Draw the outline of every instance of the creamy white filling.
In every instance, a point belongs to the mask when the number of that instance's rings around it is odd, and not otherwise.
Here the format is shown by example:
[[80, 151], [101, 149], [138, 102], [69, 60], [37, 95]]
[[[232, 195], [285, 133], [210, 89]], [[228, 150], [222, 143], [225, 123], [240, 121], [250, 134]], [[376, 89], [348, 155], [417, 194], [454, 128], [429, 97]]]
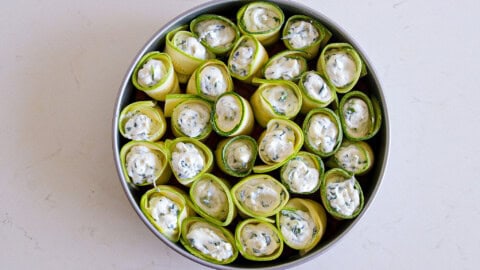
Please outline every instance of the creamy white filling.
[[151, 215], [159, 227], [162, 228], [163, 232], [168, 235], [173, 235], [179, 233], [179, 222], [178, 218], [180, 213], [180, 206], [175, 202], [164, 196], [155, 196], [149, 199], [149, 203], [150, 207]]
[[317, 234], [318, 230], [314, 221], [310, 214], [301, 210], [282, 210], [280, 213], [279, 224], [280, 222], [280, 231], [286, 241], [292, 246], [297, 248], [301, 248], [305, 247], [314, 239], [316, 234]]
[[200, 22], [196, 25], [196, 31], [198, 35], [200, 40], [205, 42], [211, 47], [227, 47], [232, 44], [235, 39], [236, 35], [235, 30], [230, 26], [226, 23], [220, 20], [214, 19], [209, 20], [205, 20]]
[[334, 210], [343, 215], [348, 216], [352, 215], [358, 208], [360, 204], [360, 196], [359, 192], [355, 187], [355, 178], [351, 178], [341, 182], [335, 181], [335, 180], [327, 184], [327, 199]]
[[216, 121], [217, 125], [222, 131], [227, 132], [231, 131], [240, 123], [242, 115], [241, 110], [241, 105], [236, 97], [229, 95], [223, 95], [217, 102], [215, 106]]
[[250, 71], [250, 66], [254, 58], [255, 50], [255, 45], [253, 41], [248, 39], [242, 42], [235, 50], [232, 55], [230, 59], [229, 65], [231, 72], [239, 76], [247, 76]]
[[229, 147], [226, 151], [226, 160], [227, 164], [231, 169], [235, 171], [242, 172], [249, 170], [249, 165], [252, 161], [253, 157], [251, 145], [247, 143], [240, 140], [237, 140], [229, 145]]
[[345, 123], [349, 131], [353, 136], [358, 137], [366, 136], [370, 130], [372, 122], [371, 121], [371, 117], [369, 112], [367, 103], [363, 99], [357, 98], [350, 98], [344, 105], [343, 110], [343, 114], [345, 118]]
[[262, 92], [262, 96], [266, 99], [276, 113], [283, 115], [290, 116], [294, 114], [298, 108], [299, 102], [298, 98], [292, 90], [288, 87], [280, 85], [276, 85], [271, 87], [270, 87]]
[[228, 214], [229, 208], [228, 210], [227, 196], [224, 189], [216, 182], [209, 179], [200, 179], [198, 183], [194, 187], [195, 200], [198, 206], [203, 210], [209, 215], [220, 220], [225, 220]]
[[316, 42], [319, 36], [318, 30], [314, 27], [312, 23], [303, 20], [299, 20], [291, 24], [288, 29], [287, 35], [282, 38], [284, 39], [288, 39], [290, 46], [294, 49], [300, 49], [308, 46]]
[[268, 256], [272, 254], [277, 251], [280, 245], [280, 240], [277, 234], [268, 226], [264, 224], [258, 223], [260, 224], [248, 224], [243, 227], [241, 233], [241, 242], [244, 250], [247, 254], [260, 257], [263, 256]]
[[337, 126], [331, 119], [328, 115], [322, 114], [316, 114], [310, 118], [309, 123], [307, 134], [308, 139], [311, 145], [315, 148], [325, 153], [328, 153], [333, 151], [337, 143], [337, 140], [339, 133]]
[[335, 154], [336, 160], [340, 163], [341, 167], [350, 172], [356, 173], [365, 169], [366, 166], [368, 166], [366, 156], [363, 150], [354, 144], [350, 144], [352, 145], [344, 146], [340, 147], [338, 151]]
[[157, 153], [156, 153], [149, 148], [145, 146], [133, 146], [127, 154], [126, 157], [126, 166], [128, 174], [134, 184], [139, 184], [152, 183], [158, 175], [158, 170], [162, 167], [162, 163], [160, 158]]
[[236, 196], [237, 200], [247, 209], [255, 213], [265, 215], [269, 214], [273, 214], [274, 210], [280, 205], [282, 201], [281, 199], [282, 195], [281, 194], [283, 191], [280, 184], [273, 183], [271, 179], [267, 178], [255, 178], [249, 180], [237, 189]]
[[203, 152], [197, 148], [194, 144], [190, 143], [186, 143], [178, 142], [175, 146], [175, 148], [172, 153], [172, 170], [174, 170], [179, 178], [186, 179], [192, 178], [202, 171], [205, 165], [205, 158]]
[[259, 144], [260, 155], [261, 155], [263, 161], [267, 163], [279, 163], [283, 161], [291, 155], [294, 151], [294, 146], [296, 138], [293, 129], [283, 124], [276, 123], [267, 130], [265, 135]]
[[201, 70], [200, 75], [200, 87], [203, 94], [213, 98], [217, 97], [223, 93], [226, 92], [228, 84], [223, 72], [218, 67], [214, 66], [207, 66]]
[[198, 222], [190, 226], [189, 230], [186, 236], [191, 246], [196, 249], [200, 252], [215, 259], [219, 261], [223, 261], [233, 256], [233, 249], [232, 244], [228, 242], [220, 231], [205, 224]]
[[310, 160], [306, 158], [302, 157], [295, 157], [288, 162], [283, 172], [282, 177], [286, 182], [292, 192], [302, 193], [309, 192], [313, 190], [318, 186], [319, 180], [319, 172], [314, 163]]
[[208, 107], [202, 104], [196, 103], [184, 103], [175, 108], [174, 114], [174, 119], [176, 119], [177, 125], [181, 132], [187, 136], [193, 138], [200, 136], [208, 126], [210, 123], [210, 111]]
[[205, 60], [209, 56], [206, 48], [194, 37], [188, 35], [187, 33], [180, 32], [175, 35], [174, 42], [174, 44], [177, 48], [181, 50], [187, 54], [199, 59]]
[[125, 137], [132, 140], [148, 140], [150, 137], [153, 123], [152, 119], [148, 116], [137, 111], [133, 111], [126, 114], [127, 121], [124, 128], [125, 132]]
[[163, 62], [155, 59], [149, 59], [138, 72], [137, 77], [137, 81], [141, 86], [145, 87], [149, 87], [154, 85], [158, 83], [167, 73], [167, 69], [164, 65]]
[[320, 75], [319, 75], [315, 73], [308, 73], [310, 74], [306, 75], [304, 82], [303, 80], [303, 85], [306, 91], [307, 95], [315, 100], [322, 102], [327, 102], [331, 100], [332, 98], [332, 91], [325, 82]]
[[270, 64], [265, 70], [265, 79], [275, 79], [292, 80], [301, 74], [304, 68], [301, 61], [297, 59], [289, 57], [278, 57], [277, 59], [273, 60]]
[[279, 26], [281, 22], [280, 19], [280, 15], [274, 11], [270, 9], [264, 7], [254, 6], [252, 5], [246, 10], [243, 16], [243, 23], [248, 32], [261, 32], [270, 30], [275, 28]]
[[326, 71], [330, 79], [336, 87], [343, 87], [353, 82], [355, 78], [357, 70], [357, 67], [355, 62], [351, 55], [347, 53], [340, 51], [334, 50], [325, 54], [326, 60]]

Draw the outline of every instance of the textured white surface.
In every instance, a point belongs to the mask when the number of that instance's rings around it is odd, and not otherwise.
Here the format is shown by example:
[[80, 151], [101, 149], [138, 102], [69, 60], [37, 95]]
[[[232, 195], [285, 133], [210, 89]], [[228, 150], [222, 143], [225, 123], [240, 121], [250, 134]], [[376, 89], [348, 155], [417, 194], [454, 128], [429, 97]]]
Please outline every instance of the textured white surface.
[[[20, 0], [4, 2], [0, 11], [0, 71], [1, 91], [0, 166], [2, 187], [0, 191], [0, 260], [3, 269], [199, 269], [198, 265], [170, 250], [145, 227], [128, 203], [119, 183], [113, 160], [111, 146], [111, 120], [118, 89], [125, 72], [137, 52], [159, 27], [181, 12], [204, 1], [168, 0], [156, 1], [62, 1]], [[480, 3], [474, 0], [411, 1], [407, 0], [335, 1], [300, 1], [323, 13], [343, 27], [361, 46], [375, 66], [383, 86], [389, 109], [391, 128], [391, 150], [387, 171], [376, 199], [362, 219], [343, 240], [316, 259], [302, 265], [297, 269], [477, 269], [480, 264], [480, 237], [477, 230], [480, 219], [480, 175], [478, 171], [480, 147], [476, 139], [480, 121], [480, 78], [478, 71], [480, 56]]]

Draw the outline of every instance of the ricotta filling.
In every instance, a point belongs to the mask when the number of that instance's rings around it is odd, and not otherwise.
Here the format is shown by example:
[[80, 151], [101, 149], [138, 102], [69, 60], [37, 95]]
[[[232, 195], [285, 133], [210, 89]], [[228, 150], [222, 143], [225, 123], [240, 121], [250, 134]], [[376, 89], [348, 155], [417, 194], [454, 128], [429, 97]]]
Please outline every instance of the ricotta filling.
[[216, 122], [218, 127], [224, 132], [229, 132], [233, 130], [241, 121], [242, 116], [241, 109], [241, 105], [236, 97], [229, 95], [224, 95], [218, 100], [215, 106]]
[[233, 256], [233, 248], [231, 243], [224, 237], [222, 232], [205, 224], [197, 222], [190, 226], [189, 230], [186, 236], [191, 246], [203, 254], [208, 256], [218, 261], [223, 261], [228, 259]]
[[125, 137], [131, 140], [148, 140], [150, 137], [153, 123], [152, 119], [148, 116], [138, 111], [133, 111], [126, 114], [127, 121], [124, 128], [125, 130]]
[[366, 157], [363, 151], [357, 146], [353, 144], [346, 146], [342, 146], [335, 154], [335, 158], [340, 165], [346, 170], [350, 172], [356, 173], [364, 170], [366, 166], [368, 166]]
[[292, 192], [301, 193], [309, 192], [313, 190], [318, 186], [319, 180], [319, 172], [315, 165], [312, 161], [302, 157], [295, 157], [288, 162], [282, 176], [288, 185]]
[[309, 123], [307, 134], [308, 139], [312, 147], [321, 151], [324, 153], [329, 153], [333, 151], [337, 143], [338, 136], [339, 132], [337, 125], [333, 122], [329, 116], [324, 114], [316, 114], [310, 118]]
[[234, 29], [226, 23], [220, 20], [216, 19], [206, 20], [199, 22], [196, 26], [196, 31], [198, 36], [200, 40], [205, 42], [211, 47], [227, 47], [231, 45], [234, 41], [236, 37], [236, 34]]
[[228, 85], [227, 81], [225, 78], [224, 74], [221, 69], [215, 66], [207, 66], [201, 70], [200, 75], [200, 88], [202, 93], [207, 96], [215, 98], [222, 94], [222, 93], [226, 92]]
[[274, 214], [275, 209], [278, 208], [282, 201], [281, 199], [283, 191], [280, 184], [273, 183], [271, 179], [267, 178], [255, 178], [257, 179], [252, 179], [246, 182], [237, 190], [236, 195], [237, 200], [247, 209], [254, 213], [261, 215], [270, 215]]
[[242, 228], [241, 235], [241, 241], [243, 249], [245, 253], [250, 255], [259, 257], [264, 256], [268, 256], [272, 254], [277, 251], [280, 246], [280, 240], [277, 234], [268, 226], [260, 223], [256, 225], [254, 224], [247, 224]]
[[158, 172], [162, 165], [161, 159], [157, 153], [149, 148], [145, 146], [133, 146], [127, 154], [126, 157], [126, 165], [128, 174], [134, 184], [140, 184], [153, 183], [156, 179], [158, 175]]
[[199, 137], [204, 131], [208, 126], [210, 122], [210, 111], [208, 107], [202, 104], [194, 103], [186, 103], [179, 105], [178, 109], [176, 108], [174, 113], [175, 117], [172, 119], [176, 119], [177, 125], [181, 132], [187, 136], [193, 138]]
[[294, 49], [300, 49], [308, 46], [312, 44], [318, 40], [319, 33], [316, 27], [314, 27], [312, 23], [306, 21], [300, 20], [292, 23], [288, 29], [287, 35], [282, 38], [287, 39], [290, 45]]
[[240, 172], [244, 172], [248, 170], [253, 158], [252, 149], [248, 143], [240, 141], [236, 141], [231, 143], [226, 151], [226, 161], [229, 168], [235, 171]]
[[250, 71], [250, 66], [254, 59], [255, 51], [256, 46], [253, 40], [247, 39], [242, 42], [236, 49], [233, 53], [229, 65], [232, 73], [236, 74], [236, 75], [244, 77], [248, 75]]
[[215, 218], [219, 220], [225, 220], [229, 212], [227, 200], [227, 196], [224, 189], [216, 182], [209, 179], [201, 179], [195, 186], [194, 192], [195, 196], [195, 200], [198, 206], [210, 216]]
[[358, 208], [360, 204], [360, 196], [359, 192], [355, 187], [355, 178], [351, 178], [341, 182], [334, 181], [327, 184], [327, 199], [334, 210], [339, 213], [346, 216], [351, 216]]
[[162, 229], [164, 234], [170, 235], [174, 235], [179, 233], [179, 222], [180, 206], [176, 203], [168, 198], [164, 196], [155, 196], [150, 198], [149, 202], [151, 214], [157, 225]]
[[141, 86], [145, 87], [149, 87], [154, 85], [158, 83], [167, 73], [168, 72], [166, 67], [165, 66], [162, 61], [154, 59], [149, 59], [138, 72], [137, 75], [137, 81]]
[[326, 71], [329, 77], [333, 84], [337, 87], [343, 87], [353, 82], [355, 79], [357, 71], [357, 66], [354, 60], [351, 55], [345, 52], [340, 51], [336, 50], [332, 50], [326, 54]]
[[209, 55], [205, 47], [194, 37], [188, 35], [188, 31], [187, 33], [183, 32], [180, 32], [175, 35], [174, 41], [174, 45], [179, 49], [189, 55], [195, 58], [205, 60], [207, 59]]
[[328, 86], [321, 76], [315, 73], [309, 73], [305, 78], [303, 85], [306, 91], [307, 95], [315, 100], [322, 102], [327, 102], [331, 100], [332, 98], [332, 91]]
[[345, 119], [346, 125], [350, 133], [356, 137], [366, 136], [371, 128], [371, 117], [369, 112], [367, 103], [363, 99], [357, 98], [350, 98], [345, 104], [343, 108], [343, 114]]
[[281, 233], [286, 241], [292, 246], [296, 248], [303, 248], [307, 247], [309, 243], [313, 241], [318, 231], [318, 229], [313, 219], [310, 214], [301, 210], [281, 210], [279, 219], [280, 229]]
[[265, 70], [265, 78], [271, 80], [275, 79], [292, 80], [297, 77], [302, 73], [303, 69], [302, 62], [298, 59], [293, 58], [289, 57], [278, 57], [278, 59], [273, 60], [270, 64]]
[[194, 144], [188, 143], [178, 142], [175, 146], [175, 148], [172, 153], [172, 170], [174, 170], [179, 178], [184, 179], [189, 179], [194, 177], [198, 175], [203, 169], [205, 165], [205, 158], [203, 152], [197, 148]]
[[293, 130], [288, 126], [284, 124], [276, 123], [269, 128], [268, 128], [264, 137], [261, 141], [259, 145], [260, 155], [263, 161], [268, 164], [279, 163], [283, 161], [289, 157], [294, 151], [294, 146], [296, 138]]
[[274, 111], [278, 114], [286, 116], [294, 115], [298, 108], [299, 102], [298, 98], [294, 92], [289, 88], [285, 86], [280, 85], [276, 85], [268, 88], [262, 92], [262, 95], [271, 106]]
[[256, 32], [262, 32], [274, 29], [280, 26], [281, 21], [280, 19], [280, 15], [274, 11], [270, 9], [263, 7], [255, 6], [251, 5], [253, 6], [248, 7], [243, 16], [243, 23], [247, 31], [255, 33]]

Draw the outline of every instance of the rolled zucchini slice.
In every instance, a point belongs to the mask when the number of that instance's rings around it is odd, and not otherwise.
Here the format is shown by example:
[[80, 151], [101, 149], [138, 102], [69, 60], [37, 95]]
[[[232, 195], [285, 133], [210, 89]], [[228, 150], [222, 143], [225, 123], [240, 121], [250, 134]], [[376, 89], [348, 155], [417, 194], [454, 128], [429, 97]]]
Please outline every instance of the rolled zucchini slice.
[[276, 259], [282, 254], [283, 248], [283, 241], [281, 240], [280, 233], [274, 225], [257, 219], [247, 219], [238, 224], [235, 230], [235, 241], [237, 248], [243, 257], [249, 260], [256, 261], [270, 261]]
[[293, 249], [300, 251], [300, 255], [304, 255], [315, 247], [320, 241], [325, 232], [327, 224], [327, 216], [325, 211], [321, 204], [313, 200], [300, 198], [291, 198], [288, 202], [276, 216], [276, 223], [285, 244]]
[[310, 17], [303, 15], [294, 15], [288, 19], [283, 30], [282, 39], [286, 47], [290, 50], [297, 50], [305, 52], [307, 60], [310, 60], [314, 58], [318, 55], [319, 49], [324, 47], [332, 35], [330, 31], [318, 21]]
[[356, 84], [361, 76], [366, 75], [367, 71], [361, 58], [355, 49], [349, 43], [330, 43], [323, 49], [317, 62], [317, 70], [327, 78], [334, 88], [337, 93], [346, 93], [352, 89]]
[[162, 138], [166, 131], [166, 121], [162, 110], [155, 101], [137, 101], [126, 106], [120, 113], [118, 122], [119, 124], [119, 131], [123, 137], [131, 140], [146, 141], [157, 141]]
[[260, 173], [269, 172], [280, 167], [297, 154], [303, 145], [304, 141], [303, 133], [299, 126], [290, 120], [280, 119], [271, 119], [268, 123], [265, 131], [260, 136], [258, 140], [259, 156], [262, 161], [263, 161], [264, 165], [258, 165], [254, 166], [253, 171], [256, 173]]
[[237, 39], [241, 36], [238, 28], [232, 21], [225, 17], [211, 14], [204, 14], [194, 19], [190, 24], [190, 29], [197, 37], [200, 42], [210, 51], [217, 55], [223, 55], [229, 52], [233, 47]]
[[209, 262], [219, 264], [228, 264], [234, 261], [238, 256], [238, 251], [236, 247], [234, 237], [230, 231], [223, 227], [214, 224], [200, 217], [186, 217], [181, 226], [182, 230], [180, 241], [185, 248], [192, 254], [197, 257]]
[[300, 79], [298, 83], [300, 91], [302, 95], [302, 102], [301, 113], [306, 114], [310, 111], [316, 108], [321, 108], [326, 107], [332, 103], [337, 101], [337, 95], [333, 87], [325, 77], [319, 73], [315, 71], [307, 71], [301, 75]]
[[197, 68], [188, 81], [186, 93], [198, 95], [203, 98], [212, 101], [214, 101], [222, 94], [229, 91], [233, 91], [234, 85], [231, 77], [227, 67], [223, 62], [215, 59], [211, 59], [213, 60], [208, 60], [203, 64]]
[[212, 122], [213, 129], [222, 136], [228, 136], [247, 135], [251, 133], [254, 125], [254, 115], [251, 107], [248, 101], [235, 92], [228, 92], [223, 94], [218, 98], [213, 107]]
[[194, 211], [190, 207], [189, 197], [181, 190], [175, 187], [166, 185], [160, 185], [147, 191], [141, 198], [140, 207], [145, 216], [156, 229], [163, 235], [171, 241], [176, 242], [179, 240], [181, 232], [181, 224], [186, 217], [194, 215]]
[[262, 68], [268, 60], [268, 54], [264, 47], [257, 39], [250, 35], [243, 35], [237, 42], [232, 50], [230, 54], [227, 62], [228, 66], [231, 76], [237, 79], [246, 83], [251, 83], [252, 79], [256, 77], [260, 77], [261, 75]]
[[175, 72], [171, 57], [168, 54], [155, 51], [145, 54], [140, 60], [133, 71], [132, 78], [132, 83], [137, 89], [142, 91], [155, 100], [164, 101], [167, 94], [180, 92], [179, 82]]
[[166, 117], [171, 117], [171, 128], [175, 137], [187, 137], [202, 140], [206, 139], [210, 134], [212, 130], [212, 126], [210, 121], [212, 110], [212, 105], [207, 101], [195, 95], [185, 94], [175, 94], [166, 96], [164, 113]]
[[378, 131], [380, 129], [382, 117], [381, 109], [377, 99], [374, 97], [369, 98], [365, 93], [358, 91], [352, 91], [343, 96], [340, 102], [339, 108], [340, 112], [340, 118], [344, 131], [345, 135], [348, 139], [356, 141], [359, 140], [366, 140], [373, 137]]
[[303, 52], [299, 51], [286, 50], [278, 53], [271, 57], [265, 65], [263, 69], [263, 75], [265, 79], [270, 80], [281, 80], [298, 81], [302, 73], [306, 71], [308, 67], [307, 61]]
[[280, 177], [283, 184], [284, 184], [291, 194], [311, 194], [318, 191], [325, 171], [324, 165], [322, 159], [317, 155], [304, 151], [300, 151], [298, 154], [282, 166], [280, 173]]
[[305, 138], [305, 147], [310, 151], [322, 157], [327, 157], [333, 155], [339, 148], [343, 138], [343, 133], [340, 120], [336, 113], [334, 113], [331, 109], [325, 108], [320, 108], [310, 111], [307, 115], [303, 123], [303, 130]]
[[134, 141], [130, 141], [121, 148], [120, 155], [123, 172], [127, 181], [128, 182], [136, 186], [145, 186], [155, 184], [157, 185], [164, 184], [169, 181], [171, 174], [171, 170], [168, 165], [167, 156], [167, 151], [163, 142]]
[[289, 194], [285, 187], [276, 179], [269, 175], [265, 174], [253, 174], [243, 179], [233, 186], [231, 190], [233, 200], [241, 214], [264, 221], [272, 223], [275, 221], [269, 217], [273, 216], [284, 207], [289, 198]]
[[236, 216], [236, 209], [231, 196], [229, 184], [226, 181], [206, 172], [204, 175], [194, 182], [190, 188], [189, 193], [194, 210], [201, 216], [213, 223], [220, 226], [228, 226]]
[[274, 80], [270, 81], [266, 80], [253, 80], [257, 83], [261, 83], [249, 100], [254, 111], [255, 118], [261, 127], [265, 127], [268, 121], [274, 118], [288, 119], [292, 119], [300, 112], [302, 105], [302, 95], [297, 85], [291, 81], [279, 80]]
[[183, 25], [169, 32], [166, 37], [165, 53], [169, 54], [180, 83], [186, 83], [193, 72], [206, 60], [215, 58], [215, 55], [211, 52], [203, 45], [199, 41], [192, 32], [187, 31], [189, 25]]
[[251, 173], [257, 156], [258, 150], [257, 142], [252, 137], [245, 135], [241, 135], [220, 141], [215, 152], [217, 166], [224, 172], [229, 175], [236, 177], [245, 177]]
[[280, 35], [280, 31], [285, 19], [284, 13], [280, 7], [273, 3], [268, 2], [256, 1], [247, 4], [240, 8], [237, 14], [237, 23], [241, 32], [244, 34], [248, 34], [253, 36], [261, 42], [265, 46], [271, 45], [279, 40]]
[[341, 145], [337, 152], [328, 160], [327, 165], [331, 167], [337, 167], [341, 168], [354, 175], [362, 175], [368, 172], [372, 167], [374, 163], [374, 156], [373, 151], [369, 144], [363, 141], [358, 141], [354, 142], [346, 140], [344, 140]]
[[325, 172], [325, 177], [320, 189], [321, 200], [327, 211], [330, 215], [337, 219], [351, 219], [356, 217], [363, 210], [364, 200], [363, 193], [360, 185], [353, 175], [343, 169], [335, 168]]
[[203, 175], [211, 170], [213, 165], [213, 155], [210, 149], [206, 145], [195, 139], [184, 137], [180, 137], [173, 140], [167, 140], [165, 144], [169, 153], [168, 157], [168, 161], [175, 177], [179, 182], [181, 184], [185, 186], [191, 186], [192, 183]]

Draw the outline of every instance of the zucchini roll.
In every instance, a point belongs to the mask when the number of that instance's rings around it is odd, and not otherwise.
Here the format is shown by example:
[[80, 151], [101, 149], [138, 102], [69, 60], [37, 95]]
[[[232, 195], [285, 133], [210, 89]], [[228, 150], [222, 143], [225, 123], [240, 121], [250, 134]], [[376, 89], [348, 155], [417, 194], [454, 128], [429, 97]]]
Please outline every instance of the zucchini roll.
[[214, 224], [200, 217], [187, 217], [183, 222], [181, 228], [181, 236], [180, 241], [185, 248], [192, 254], [208, 262], [219, 264], [227, 264], [233, 262], [238, 256], [238, 251], [236, 248], [234, 237], [231, 232], [223, 227]]
[[167, 151], [162, 141], [157, 143], [145, 141], [130, 141], [121, 148], [120, 155], [122, 164], [122, 168], [127, 181], [131, 184], [138, 186], [143, 186], [150, 185], [154, 183], [158, 185], [167, 183], [171, 175], [171, 170], [168, 165], [167, 156]]
[[197, 36], [199, 41], [210, 51], [217, 55], [224, 55], [230, 51], [238, 38], [239, 38], [240, 34], [238, 27], [230, 20], [222, 16], [210, 14], [204, 14], [194, 19], [190, 24], [190, 30]]
[[162, 109], [153, 101], [139, 101], [127, 105], [121, 112], [119, 116], [119, 130], [122, 136], [130, 140], [157, 141], [166, 133], [166, 121]]
[[195, 37], [193, 33], [186, 31], [188, 29], [188, 25], [184, 25], [169, 32], [166, 37], [166, 42], [165, 51], [171, 58], [172, 62], [180, 83], [186, 83], [195, 69], [208, 59], [215, 58], [215, 55], [211, 52]]
[[258, 140], [259, 156], [261, 160], [266, 164], [264, 165], [258, 165], [254, 166], [253, 171], [257, 173], [262, 173], [274, 170], [280, 167], [299, 152], [303, 144], [304, 140], [303, 133], [299, 126], [290, 120], [280, 119], [271, 119], [268, 123], [265, 131], [260, 136]]
[[255, 219], [247, 219], [238, 224], [235, 231], [235, 240], [237, 248], [244, 258], [254, 261], [270, 261], [276, 259], [282, 254], [283, 248], [283, 242], [280, 237], [280, 234], [275, 226], [269, 223]]
[[340, 118], [344, 131], [346, 137], [351, 140], [366, 140], [374, 136], [380, 128], [382, 115], [379, 103], [374, 97], [370, 98], [364, 93], [359, 91], [353, 91], [343, 96], [340, 102]]
[[327, 157], [333, 155], [339, 147], [343, 138], [343, 133], [339, 117], [331, 110], [327, 108], [318, 108], [309, 112], [305, 118], [303, 125], [303, 130], [305, 137], [305, 147], [310, 151], [322, 157]]
[[218, 178], [211, 174], [206, 173], [194, 182], [190, 188], [189, 192], [191, 200], [193, 203], [193, 207], [196, 212], [207, 220], [217, 225], [224, 226], [228, 226], [236, 216], [236, 210], [231, 195], [229, 186], [225, 180]]
[[152, 98], [156, 100], [164, 101], [167, 94], [172, 93], [179, 93], [180, 91], [179, 83], [171, 58], [168, 54], [155, 51], [145, 54], [140, 60], [133, 71], [132, 78], [132, 83], [137, 89], [142, 91]]
[[324, 209], [320, 203], [309, 199], [295, 198], [291, 198], [288, 202], [276, 216], [276, 223], [285, 244], [293, 249], [300, 251], [300, 255], [304, 255], [318, 244], [326, 230], [327, 222], [327, 217]]
[[266, 174], [253, 174], [243, 179], [232, 187], [231, 191], [233, 200], [239, 211], [244, 215], [273, 223], [274, 220], [269, 218], [282, 209], [289, 199], [289, 194], [285, 187], [277, 180], [271, 176]]
[[361, 58], [355, 49], [349, 43], [331, 43], [326, 45], [317, 61], [317, 70], [327, 78], [338, 93], [345, 93], [351, 90], [357, 83], [360, 77], [366, 74], [366, 69]]
[[268, 121], [274, 118], [291, 119], [295, 117], [299, 113], [302, 106], [302, 97], [298, 86], [293, 82], [282, 80], [274, 80], [270, 81], [264, 80], [254, 80], [254, 82], [262, 83], [250, 98], [252, 109], [253, 107], [255, 118], [261, 127], [265, 127]]
[[326, 107], [333, 102], [337, 100], [337, 95], [330, 83], [319, 73], [315, 71], [307, 71], [301, 75], [300, 79], [298, 83], [300, 91], [302, 95], [302, 102], [301, 113], [306, 114], [313, 109], [322, 107]]
[[191, 94], [195, 94], [210, 101], [214, 101], [222, 94], [229, 91], [233, 91], [234, 85], [231, 77], [227, 67], [223, 62], [218, 60], [213, 59], [207, 61], [203, 64], [197, 68], [188, 81], [186, 93]]
[[282, 39], [286, 47], [290, 50], [297, 50], [302, 51], [306, 54], [306, 58], [310, 60], [316, 57], [321, 47], [324, 47], [332, 35], [330, 31], [315, 19], [304, 15], [294, 15], [288, 19], [283, 30]]
[[196, 180], [200, 178], [203, 174], [208, 172], [212, 169], [213, 163], [213, 154], [209, 148], [198, 140], [185, 137], [181, 137], [174, 140], [167, 140], [165, 143], [169, 153], [169, 163], [176, 178], [182, 185], [189, 186]]
[[307, 70], [308, 66], [306, 58], [304, 57], [305, 53], [298, 51], [291, 51], [287, 50], [278, 53], [269, 59], [265, 65], [263, 69], [263, 75], [265, 79], [270, 80], [281, 80], [298, 81], [302, 73], [303, 73]]
[[254, 115], [251, 107], [248, 101], [235, 92], [228, 92], [223, 94], [218, 98], [213, 107], [212, 121], [213, 129], [222, 136], [233, 136], [250, 134], [254, 125]]
[[280, 31], [285, 19], [282, 9], [275, 4], [269, 2], [255, 1], [247, 4], [240, 8], [240, 9], [237, 13], [237, 23], [241, 32], [244, 34], [248, 34], [253, 36], [261, 42], [265, 47], [272, 44], [279, 40], [280, 35]]
[[212, 127], [210, 119], [212, 108], [211, 104], [207, 101], [195, 95], [185, 94], [176, 94], [172, 95], [167, 95], [165, 103], [165, 108], [164, 112], [166, 117], [171, 117], [171, 128], [175, 137], [187, 137], [202, 140], [208, 137], [212, 131]]
[[250, 83], [253, 77], [260, 77], [262, 68], [264, 64], [268, 61], [268, 53], [262, 45], [257, 39], [252, 36], [248, 35], [243, 35], [237, 42], [231, 52], [227, 61], [229, 70], [232, 77], [244, 82]]
[[352, 174], [357, 175], [362, 175], [369, 171], [372, 167], [374, 162], [374, 156], [372, 148], [364, 141], [359, 141], [353, 142], [344, 140], [341, 145], [337, 152], [328, 160], [327, 165], [331, 167], [338, 167], [343, 169]]
[[254, 166], [257, 155], [257, 150], [258, 148], [257, 143], [251, 136], [241, 135], [220, 141], [215, 152], [216, 161], [219, 168], [227, 174], [236, 177], [244, 177], [250, 174]]
[[190, 202], [186, 194], [181, 190], [175, 187], [166, 185], [160, 185], [149, 190], [141, 197], [140, 208], [147, 218], [155, 227], [159, 232], [171, 241], [176, 242], [179, 240], [181, 232], [181, 226], [182, 222], [185, 218], [194, 214], [194, 211], [189, 207]]
[[337, 219], [351, 219], [357, 216], [361, 211], [363, 209], [364, 201], [363, 193], [360, 185], [353, 175], [342, 169], [338, 168], [334, 168], [325, 173], [325, 177], [320, 189], [321, 199], [328, 213]]
[[290, 193], [297, 194], [310, 194], [315, 192], [319, 189], [324, 173], [324, 164], [320, 157], [314, 154], [304, 151], [300, 151], [298, 154], [283, 165], [280, 172], [280, 176], [282, 183], [286, 186]]

